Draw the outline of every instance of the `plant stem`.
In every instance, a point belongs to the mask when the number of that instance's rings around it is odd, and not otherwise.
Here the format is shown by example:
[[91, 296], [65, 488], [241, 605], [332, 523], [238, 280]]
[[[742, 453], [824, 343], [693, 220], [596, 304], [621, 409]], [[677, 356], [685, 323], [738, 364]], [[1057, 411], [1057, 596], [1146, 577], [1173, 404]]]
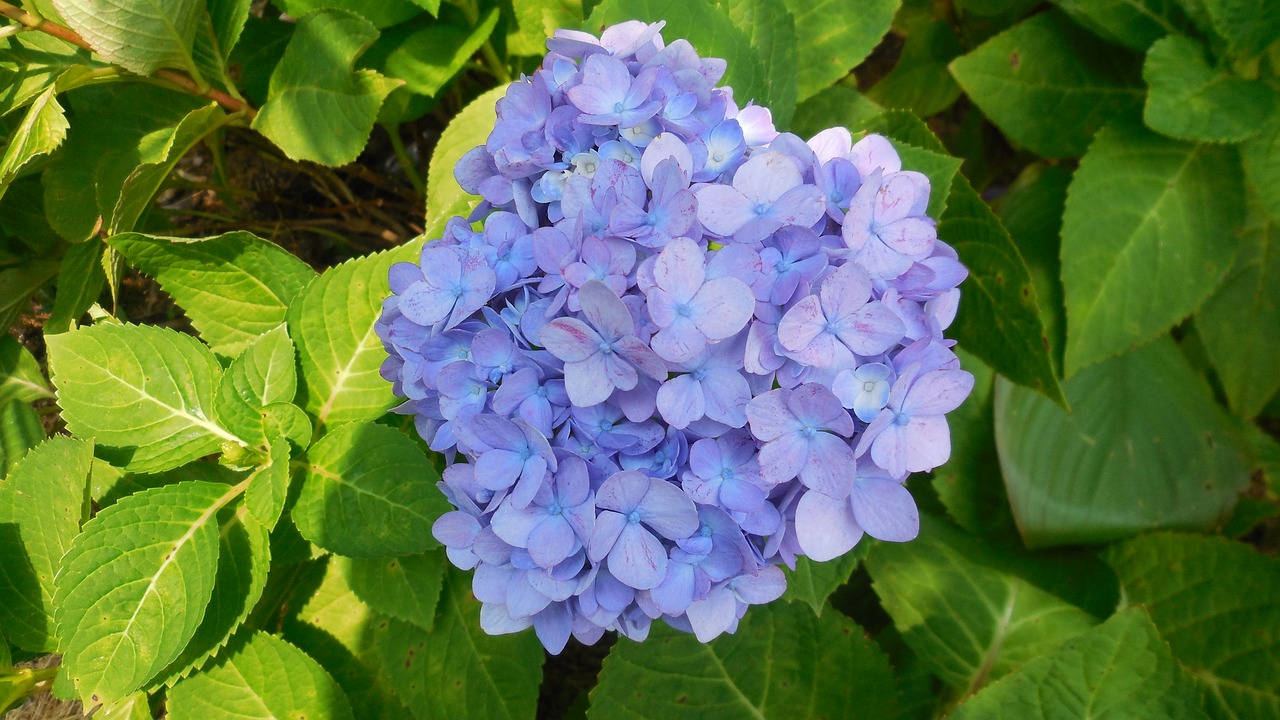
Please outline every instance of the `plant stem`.
[[400, 129], [398, 125], [387, 125], [383, 127], [387, 133], [393, 150], [404, 174], [420, 197], [425, 193], [425, 184], [412, 158], [407, 151], [400, 134]]
[[504, 84], [512, 83], [512, 78], [506, 66], [498, 56], [495, 49], [487, 39], [481, 49], [481, 53], [488, 67], [495, 79]]
[[[170, 69], [160, 69], [153, 76], [165, 81], [192, 95], [208, 98], [217, 102], [229, 111], [243, 112], [249, 120], [256, 116], [257, 111], [246, 103], [224, 92], [211, 87], [202, 87], [196, 80], [186, 73]], [[58, 24], [31, 14], [22, 9], [7, 2], [0, 0], [0, 15], [11, 19], [29, 29], [39, 31], [92, 52], [96, 51], [88, 42], [74, 31]]]

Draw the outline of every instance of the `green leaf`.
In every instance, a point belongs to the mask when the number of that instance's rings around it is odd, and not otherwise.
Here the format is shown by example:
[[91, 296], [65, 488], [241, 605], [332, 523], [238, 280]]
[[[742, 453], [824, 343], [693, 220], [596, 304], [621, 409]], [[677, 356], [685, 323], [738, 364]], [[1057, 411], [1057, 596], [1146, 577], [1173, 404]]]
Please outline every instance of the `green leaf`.
[[1268, 216], [1256, 201], [1251, 203], [1236, 262], [1226, 279], [1204, 305], [1197, 316], [1196, 325], [1232, 408], [1241, 416], [1251, 420], [1261, 412], [1270, 398], [1280, 389], [1280, 241], [1280, 223]]
[[593, 10], [586, 24], [594, 29], [628, 20], [651, 22], [665, 20], [664, 38], [686, 38], [701, 56], [723, 58], [728, 64], [722, 84], [734, 87], [734, 98], [741, 107], [750, 101], [769, 107], [777, 125], [786, 127], [795, 105], [795, 40], [792, 20], [784, 5], [763, 0], [604, 0]]
[[224, 508], [218, 513], [219, 543], [217, 567], [213, 591], [202, 621], [191, 640], [179, 656], [161, 674], [154, 684], [164, 683], [169, 686], [205, 666], [231, 639], [262, 595], [270, 566], [269, 529], [249, 518], [247, 508], [232, 505]]
[[1256, 193], [1257, 198], [1267, 213], [1274, 219], [1280, 219], [1280, 121], [1272, 121], [1257, 135], [1239, 146], [1247, 183]]
[[356, 14], [372, 23], [378, 29], [387, 28], [401, 23], [421, 14], [421, 5], [410, 0], [281, 0], [279, 6], [292, 17], [301, 17], [315, 10], [328, 9], [337, 9]]
[[954, 689], [971, 693], [1096, 625], [1092, 615], [1014, 573], [1000, 553], [982, 548], [973, 538], [924, 515], [920, 537], [909, 543], [878, 543], [865, 560], [875, 591], [905, 641], [941, 680]]
[[17, 178], [23, 167], [39, 156], [50, 154], [60, 146], [65, 139], [69, 124], [65, 118], [63, 109], [56, 99], [56, 88], [51, 87], [33, 101], [21, 123], [9, 135], [9, 141], [0, 160], [0, 198], [4, 195], [12, 181]]
[[297, 390], [297, 377], [294, 347], [288, 336], [285, 325], [281, 324], [274, 329], [258, 337], [235, 358], [222, 376], [215, 402], [216, 413], [225, 426], [233, 433], [258, 445], [268, 445], [268, 436], [265, 431], [263, 409], [271, 403], [292, 402]]
[[1203, 0], [1203, 7], [1212, 22], [1213, 27], [1227, 42], [1229, 54], [1242, 59], [1255, 58], [1280, 38], [1280, 7], [1269, 0]]
[[1144, 120], [1148, 126], [1164, 135], [1185, 140], [1215, 142], [1239, 142], [1255, 135], [1276, 110], [1276, 92], [1262, 82], [1245, 80], [1211, 66], [1206, 59], [1204, 45], [1185, 36], [1173, 35], [1155, 42], [1148, 51], [1142, 75], [1150, 87], [1144, 111]]
[[430, 630], [434, 624], [443, 580], [445, 558], [443, 550], [438, 548], [425, 554], [388, 558], [339, 558], [335, 559], [356, 595], [376, 611]]
[[336, 682], [317, 662], [289, 643], [260, 631], [254, 631], [239, 639], [241, 643], [217, 665], [194, 675], [175, 686], [169, 693], [168, 711], [175, 720], [183, 718], [200, 718], [204, 720], [227, 720], [247, 718], [293, 718], [311, 720], [347, 720], [354, 717], [349, 702]]
[[510, 28], [507, 38], [507, 48], [512, 55], [541, 56], [546, 53], [546, 40], [552, 36], [556, 30], [563, 28], [574, 28], [583, 24], [583, 0], [512, 0], [513, 17], [516, 27]]
[[193, 71], [192, 48], [202, 15], [203, 5], [199, 0], [54, 0], [54, 5], [68, 26], [83, 38], [106, 60], [139, 75], [151, 75], [158, 69], [170, 67]]
[[269, 458], [265, 464], [258, 467], [251, 476], [245, 495], [245, 505], [256, 520], [269, 529], [275, 527], [285, 506], [290, 483], [289, 448], [287, 440], [282, 437], [276, 437], [270, 444]]
[[29, 449], [35, 446], [45, 438], [45, 432], [39, 418], [29, 404], [17, 401], [10, 401], [5, 403], [0, 403], [0, 478], [6, 476]]
[[543, 649], [532, 632], [498, 636], [487, 635], [480, 627], [480, 603], [471, 595], [469, 574], [452, 568], [447, 575], [435, 626], [430, 633], [411, 624], [391, 620], [381, 647], [382, 667], [403, 702], [418, 720], [497, 720], [534, 717], [542, 677]]
[[375, 26], [358, 15], [342, 10], [323, 9], [313, 12], [301, 18], [280, 62], [271, 76], [268, 98], [251, 125], [274, 142], [292, 159], [313, 161], [334, 166], [353, 162], [365, 146], [383, 100], [401, 81], [386, 78], [371, 70], [352, 71], [354, 60], [379, 36]]
[[645, 643], [619, 641], [605, 661], [598, 685], [591, 692], [588, 718], [651, 718], [658, 720], [711, 717], [729, 719], [848, 717], [888, 718], [896, 711], [895, 691], [888, 659], [854, 622], [834, 611], [818, 616], [793, 604], [778, 603], [750, 608], [736, 632], [704, 645], [693, 636], [656, 625]]
[[111, 80], [113, 75], [104, 65], [91, 59], [89, 52], [39, 32], [25, 32], [0, 41], [0, 116], [26, 106], [44, 93], [48, 88], [57, 86], [58, 91], [66, 91], [94, 81]]
[[995, 37], [951, 64], [951, 71], [965, 91], [1012, 142], [1046, 157], [1078, 157], [1084, 154], [1094, 133], [1109, 119], [1140, 107], [1142, 95], [1137, 57], [1099, 41], [1057, 12], [1051, 11], [1033, 16]]
[[1187, 720], [1203, 718], [1189, 681], [1144, 611], [1135, 608], [1119, 613], [1103, 624], [1049, 654], [1035, 659], [959, 707], [951, 717], [957, 720], [1015, 718], [1019, 720], [1087, 718], [1113, 718], [1117, 720]]
[[0, 565], [0, 623], [7, 637], [18, 646], [31, 651], [50, 652], [57, 650], [57, 637], [53, 631], [53, 613], [54, 577], [61, 566], [60, 561], [88, 516], [88, 479], [93, 450], [92, 444], [56, 435], [34, 448], [20, 460], [0, 486], [0, 557], [6, 558]]
[[432, 523], [450, 507], [435, 486], [439, 475], [416, 442], [391, 427], [369, 423], [348, 423], [331, 431], [307, 451], [304, 484], [292, 512], [293, 520], [304, 537], [329, 551], [353, 557], [381, 557], [416, 554], [438, 546], [431, 533]]
[[225, 61], [238, 43], [250, 14], [252, 0], [209, 0], [207, 4], [212, 32], [221, 59]]
[[47, 337], [51, 373], [68, 429], [76, 436], [97, 438], [101, 457], [132, 472], [159, 472], [217, 451], [223, 443], [244, 444], [241, 440], [215, 422], [212, 401], [222, 371], [212, 353], [191, 336], [156, 326], [103, 324]]
[[996, 386], [996, 439], [1008, 493], [1023, 539], [1029, 547], [1104, 542], [1156, 528], [1210, 528], [1230, 514], [1238, 493], [1248, 485], [1249, 477], [1234, 426], [1213, 400], [1205, 381], [1195, 373], [1170, 339], [1166, 338], [1082, 371], [1064, 384], [1071, 414], [1024, 390], [1003, 383]]
[[58, 263], [54, 261], [38, 260], [31, 260], [19, 266], [0, 271], [0, 322], [6, 328], [12, 326], [18, 317], [29, 309], [28, 302], [33, 294], [58, 272]]
[[89, 520], [63, 559], [57, 579], [54, 606], [64, 670], [75, 683], [77, 695], [87, 706], [116, 702], [145, 685], [176, 659], [197, 631], [213, 592], [219, 550], [218, 511], [237, 496], [242, 488], [190, 480], [126, 497]]
[[293, 34], [295, 24], [259, 18], [251, 14], [247, 20], [239, 42], [234, 49], [229, 62], [241, 68], [237, 85], [245, 96], [259, 106], [267, 100], [270, 78], [281, 59]]
[[962, 367], [974, 375], [975, 383], [972, 392], [956, 410], [947, 416], [951, 437], [951, 459], [934, 471], [932, 485], [947, 513], [957, 524], [974, 535], [989, 538], [1011, 538], [1016, 536], [1016, 528], [999, 471], [999, 463], [993, 431], [993, 400], [995, 375], [990, 367], [973, 357], [963, 349], [957, 348]]
[[427, 237], [433, 239], [439, 237], [447, 220], [454, 215], [467, 216], [476, 197], [465, 192], [458, 184], [453, 174], [456, 163], [465, 153], [476, 147], [484, 144], [493, 127], [496, 118], [495, 103], [505, 95], [505, 85], [485, 92], [469, 104], [450, 122], [441, 135], [429, 163], [426, 193], [426, 219], [428, 230]]
[[171, 149], [176, 129], [190, 113], [207, 105], [199, 99], [146, 83], [121, 83], [109, 86], [86, 88], [69, 96], [69, 103], [76, 116], [93, 117], [94, 122], [78, 122], [71, 127], [66, 141], [43, 175], [44, 203], [50, 225], [62, 236], [72, 242], [84, 241], [101, 229], [113, 227], [112, 216], [122, 199], [122, 187], [141, 164], [162, 162]]
[[1226, 242], [1244, 214], [1243, 190], [1233, 150], [1211, 145], [1192, 145], [1166, 139], [1128, 123], [1116, 123], [1100, 132], [1072, 179], [1063, 220], [1061, 257], [1068, 327], [1064, 362], [1068, 378], [1083, 368], [1159, 336], [1196, 309], [1209, 296], [1231, 266], [1235, 253], [1235, 241]]
[[1140, 52], [1145, 52], [1152, 43], [1167, 34], [1182, 32], [1191, 28], [1191, 24], [1184, 14], [1179, 0], [1053, 0], [1054, 4], [1071, 16], [1074, 20], [1102, 37]]
[[804, 101], [799, 105], [792, 123], [791, 131], [802, 137], [808, 138], [827, 128], [839, 126], [847, 128], [856, 133], [862, 130], [867, 122], [885, 111], [882, 107], [854, 89], [841, 84], [837, 84], [823, 90]]
[[141, 271], [155, 278], [183, 309], [201, 335], [215, 351], [225, 355], [235, 355], [261, 335], [277, 327], [284, 321], [287, 307], [316, 274], [303, 262], [277, 245], [241, 230], [210, 238], [196, 240], [126, 233], [109, 238], [108, 243]]
[[391, 679], [382, 670], [381, 645], [390, 634], [392, 619], [376, 613], [358, 598], [348, 585], [343, 570], [332, 556], [319, 586], [297, 613], [297, 619], [285, 622], [285, 637], [320, 662], [343, 688], [354, 707], [360, 708], [361, 718], [403, 720], [411, 715], [408, 709], [404, 708], [391, 686]]
[[374, 68], [391, 78], [402, 80], [407, 91], [433, 97], [456, 75], [488, 39], [499, 19], [499, 11], [494, 7], [489, 10], [473, 28], [460, 13], [447, 13], [445, 18], [434, 20], [424, 15], [422, 21], [400, 25], [385, 32], [361, 59], [361, 66]]
[[105, 278], [103, 266], [103, 254], [106, 247], [103, 242], [95, 238], [83, 243], [72, 245], [64, 256], [58, 273], [57, 288], [53, 309], [44, 326], [45, 335], [67, 332], [79, 322], [101, 295]]
[[1145, 606], [1173, 653], [1199, 685], [1204, 706], [1211, 717], [1244, 720], [1273, 718], [1280, 714], [1280, 676], [1273, 671], [1280, 661], [1280, 560], [1261, 555], [1248, 546], [1221, 538], [1162, 533], [1139, 538], [1110, 548], [1103, 555], [1119, 575], [1128, 603]]
[[961, 347], [977, 356], [997, 372], [1018, 383], [1036, 390], [1055, 402], [1065, 403], [1054, 367], [1034, 283], [1024, 260], [997, 217], [961, 174], [956, 174], [946, 208], [938, 227], [938, 234], [952, 245], [971, 272], [962, 289], [964, 298], [954, 325], [954, 333]]
[[848, 5], [840, 0], [784, 0], [793, 17], [798, 38], [803, 38], [797, 49], [797, 83], [799, 100], [806, 100], [845, 76], [866, 58], [889, 30], [893, 19], [901, 4], [901, 0], [875, 0], [858, 4], [856, 21], [850, 21]]
[[215, 102], [187, 114], [173, 129], [172, 133], [166, 133], [162, 143], [157, 142], [146, 149], [141, 158], [142, 162], [134, 167], [125, 179], [121, 187], [119, 200], [115, 204], [107, 227], [110, 233], [128, 232], [134, 229], [139, 219], [149, 207], [153, 198], [176, 165], [188, 151], [207, 136], [230, 121], [234, 117], [224, 113]]
[[7, 335], [0, 336], [0, 407], [11, 401], [24, 403], [53, 397], [53, 393], [48, 389], [48, 384], [36, 360], [24, 346], [11, 336]]
[[932, 116], [952, 105], [962, 92], [947, 69], [947, 64], [963, 51], [952, 23], [929, 16], [915, 16], [907, 22], [906, 37], [901, 54], [895, 67], [866, 93], [869, 97], [885, 107], [907, 109], [922, 117]]
[[932, 189], [926, 213], [931, 217], [937, 218], [942, 216], [946, 208], [950, 188], [961, 167], [962, 159], [939, 153], [909, 144], [895, 141], [894, 145], [902, 161], [903, 167], [922, 173], [928, 177]]
[[321, 425], [375, 419], [387, 411], [395, 401], [390, 384], [380, 376], [379, 369], [386, 353], [374, 327], [380, 314], [383, 298], [390, 293], [388, 273], [393, 262], [416, 257], [419, 245], [411, 244], [392, 250], [352, 260], [332, 268], [310, 283], [291, 303], [286, 316], [290, 335], [296, 345], [302, 375], [298, 401]]
[[827, 598], [839, 587], [847, 582], [859, 562], [863, 558], [870, 543], [863, 542], [855, 546], [854, 550], [831, 561], [819, 563], [806, 557], [798, 557], [795, 570], [787, 574], [787, 589], [781, 599], [788, 602], [800, 601], [809, 606], [819, 617], [827, 606]]

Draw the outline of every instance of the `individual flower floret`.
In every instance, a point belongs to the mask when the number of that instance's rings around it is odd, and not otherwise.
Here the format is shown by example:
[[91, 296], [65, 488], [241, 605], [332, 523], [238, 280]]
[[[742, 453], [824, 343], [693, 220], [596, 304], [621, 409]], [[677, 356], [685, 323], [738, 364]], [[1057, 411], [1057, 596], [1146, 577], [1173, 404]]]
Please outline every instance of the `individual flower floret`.
[[707, 278], [703, 251], [690, 239], [680, 238], [669, 243], [658, 256], [653, 269], [654, 288], [647, 293], [648, 311], [659, 331], [653, 338], [653, 350], [666, 360], [677, 363], [690, 360], [703, 351], [709, 341], [722, 340], [735, 334], [744, 327], [750, 316], [755, 301], [749, 287], [740, 280], [730, 277]]
[[596, 504], [601, 510], [589, 547], [589, 556], [595, 563], [607, 558], [611, 574], [626, 585], [639, 590], [654, 588], [666, 577], [668, 560], [667, 551], [654, 533], [671, 540], [687, 539], [698, 527], [697, 511], [692, 501], [675, 486], [635, 471], [623, 471], [614, 474], [603, 483], [597, 493]]
[[796, 477], [808, 488], [837, 499], [848, 495], [855, 467], [854, 455], [846, 439], [853, 435], [854, 427], [852, 419], [828, 388], [808, 382], [793, 390], [776, 389], [753, 398], [746, 409], [752, 434], [763, 443], [759, 456], [762, 479], [771, 486]]

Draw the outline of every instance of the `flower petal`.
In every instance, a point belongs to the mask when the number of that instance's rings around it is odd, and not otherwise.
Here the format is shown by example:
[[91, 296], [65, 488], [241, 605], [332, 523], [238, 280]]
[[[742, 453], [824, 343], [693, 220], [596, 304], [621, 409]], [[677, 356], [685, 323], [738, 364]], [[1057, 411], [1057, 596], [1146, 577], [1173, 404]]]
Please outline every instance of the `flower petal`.
[[919, 515], [917, 507], [910, 493], [899, 483], [886, 478], [870, 477], [860, 479], [855, 483], [851, 497], [853, 512], [859, 526], [877, 540], [903, 542], [914, 539], [919, 534]]
[[834, 502], [826, 495], [815, 492], [808, 492], [801, 497], [796, 510], [796, 537], [801, 549], [813, 560], [822, 562], [834, 559], [843, 555], [853, 548], [865, 533], [858, 524], [849, 501]]

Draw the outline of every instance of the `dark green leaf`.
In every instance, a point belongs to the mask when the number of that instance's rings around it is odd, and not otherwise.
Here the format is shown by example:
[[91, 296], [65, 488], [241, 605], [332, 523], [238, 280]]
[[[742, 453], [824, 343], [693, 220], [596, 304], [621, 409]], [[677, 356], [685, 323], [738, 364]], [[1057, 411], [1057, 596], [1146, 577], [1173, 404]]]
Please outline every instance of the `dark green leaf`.
[[1275, 90], [1260, 81], [1249, 81], [1212, 67], [1206, 59], [1204, 45], [1190, 38], [1175, 34], [1157, 41], [1148, 51], [1142, 75], [1150, 87], [1144, 111], [1145, 122], [1151, 128], [1167, 136], [1185, 140], [1215, 142], [1237, 142], [1255, 135], [1276, 110], [1277, 98]]
[[377, 612], [411, 623], [429, 631], [434, 625], [446, 560], [442, 549], [437, 548], [425, 554], [388, 558], [346, 558], [336, 559], [354, 593]]
[[961, 174], [956, 174], [946, 208], [938, 227], [938, 235], [953, 246], [971, 273], [962, 288], [964, 298], [955, 322], [954, 333], [961, 346], [981, 359], [999, 373], [1060, 403], [1065, 402], [1053, 364], [1034, 284], [1026, 263], [997, 217]]
[[797, 48], [797, 85], [799, 100], [804, 101], [843, 77], [866, 58], [889, 30], [894, 16], [901, 4], [901, 0], [877, 0], [861, 3], [856, 7], [857, 19], [849, 18], [850, 6], [839, 0], [784, 0], [794, 19], [797, 37], [802, 39]]
[[713, 717], [727, 720], [773, 718], [890, 717], [897, 707], [892, 675], [887, 658], [856, 624], [834, 611], [818, 616], [795, 604], [775, 603], [749, 609], [736, 632], [702, 645], [694, 636], [655, 625], [648, 639], [642, 643], [620, 640], [605, 661], [598, 686], [591, 692], [588, 719], [633, 718], [672, 720]]
[[0, 322], [6, 328], [12, 326], [18, 317], [29, 310], [29, 300], [33, 294], [58, 272], [58, 262], [39, 260], [31, 260], [22, 265], [0, 271]]
[[[737, 101], [742, 105], [747, 99], [768, 107], [776, 126], [786, 129], [789, 125], [797, 102], [798, 41], [793, 18], [785, 2], [774, 0], [714, 0], [714, 4], [727, 13], [734, 24], [746, 34], [763, 70], [764, 94], [755, 96], [735, 94]], [[723, 82], [740, 91], [732, 79], [732, 62]], [[708, 55], [694, 42], [694, 46], [704, 56]]]
[[1248, 483], [1248, 474], [1233, 425], [1215, 403], [1203, 379], [1197, 376], [1173, 343], [1166, 338], [1082, 371], [1063, 385], [1073, 413], [1069, 414], [1032, 393], [1002, 382], [996, 386], [996, 438], [1009, 497], [1024, 540], [1029, 547], [1102, 542], [1157, 528], [1211, 528], [1230, 513], [1238, 494]]
[[0, 337], [0, 407], [12, 401], [26, 403], [40, 399], [54, 397], [36, 360], [24, 346], [8, 334]]
[[301, 18], [285, 52], [271, 77], [268, 98], [251, 125], [274, 142], [291, 158], [336, 166], [354, 161], [366, 143], [383, 100], [401, 81], [386, 78], [371, 70], [352, 71], [353, 62], [378, 35], [377, 29], [368, 21], [349, 11], [327, 9], [315, 11]]
[[410, 0], [280, 0], [280, 6], [292, 17], [301, 17], [314, 10], [335, 8], [357, 14], [371, 22], [378, 29], [385, 28], [401, 23], [420, 14], [421, 10], [418, 4]]
[[72, 245], [64, 256], [58, 273], [57, 288], [53, 310], [44, 325], [44, 334], [55, 334], [72, 329], [99, 298], [106, 280], [102, 263], [105, 246], [100, 240], [92, 239], [86, 242]]
[[1272, 121], [1251, 139], [1239, 146], [1243, 162], [1246, 180], [1255, 192], [1258, 200], [1271, 218], [1280, 220], [1280, 121]]
[[1053, 652], [1028, 662], [1024, 667], [986, 689], [956, 710], [950, 717], [959, 720], [1015, 718], [1019, 720], [1057, 720], [1103, 718], [1118, 720], [1195, 720], [1203, 717], [1188, 679], [1144, 611], [1131, 608]]
[[1269, 0], [1202, 0], [1203, 7], [1211, 20], [1214, 29], [1227, 41], [1229, 53], [1243, 59], [1253, 58], [1267, 50], [1273, 43], [1280, 39], [1280, 6]]
[[1280, 716], [1280, 676], [1272, 670], [1280, 663], [1280, 562], [1245, 545], [1223, 539], [1164, 533], [1139, 538], [1107, 549], [1105, 558], [1119, 574], [1128, 603], [1145, 606], [1159, 631], [1199, 686], [1205, 707], [1212, 717], [1239, 720], [1259, 720]]
[[854, 133], [860, 132], [868, 121], [884, 112], [882, 107], [854, 89], [842, 84], [838, 84], [822, 90], [800, 104], [793, 119], [791, 131], [804, 138], [810, 137], [825, 129], [832, 127], [846, 127]]
[[349, 423], [332, 430], [306, 452], [306, 473], [300, 496], [292, 511], [293, 520], [304, 537], [329, 551], [354, 557], [382, 557], [416, 554], [438, 546], [431, 533], [432, 523], [450, 507], [435, 486], [438, 474], [416, 442], [388, 426], [367, 423]]
[[45, 432], [39, 418], [29, 404], [13, 400], [0, 404], [0, 478], [4, 477], [30, 448], [34, 447], [45, 438]]
[[906, 37], [901, 55], [893, 69], [868, 91], [868, 97], [886, 107], [907, 109], [922, 117], [934, 115], [948, 107], [959, 97], [961, 90], [947, 69], [947, 64], [962, 52], [961, 44], [951, 23], [925, 15], [911, 15], [906, 28]]
[[851, 551], [833, 560], [820, 563], [805, 557], [798, 558], [795, 570], [787, 574], [787, 589], [781, 599], [789, 602], [800, 601], [809, 606], [819, 616], [827, 606], [827, 599], [837, 588], [846, 583], [859, 562], [865, 555], [870, 542], [861, 542]]
[[1137, 56], [1096, 40], [1057, 11], [1041, 13], [998, 35], [950, 65], [953, 74], [971, 98], [1011, 141], [1045, 157], [1077, 157], [1084, 154], [1094, 133], [1113, 116], [1138, 108], [1142, 97]]
[[1158, 337], [1201, 305], [1231, 267], [1235, 254], [1234, 229], [1244, 216], [1243, 188], [1234, 151], [1214, 145], [1193, 145], [1165, 139], [1131, 123], [1121, 122], [1101, 130], [1073, 178], [1063, 218], [1061, 258], [1068, 328], [1064, 362], [1068, 378], [1083, 368]]
[[206, 239], [170, 238], [130, 233], [113, 236], [107, 241], [138, 269], [155, 278], [184, 310], [195, 327], [215, 351], [225, 355], [235, 355], [261, 335], [284, 322], [287, 306], [316, 275], [309, 267], [279, 246], [241, 230]]
[[59, 646], [53, 623], [54, 577], [61, 566], [60, 562], [88, 515], [88, 479], [93, 450], [92, 444], [62, 436], [48, 439], [24, 456], [0, 485], [0, 556], [5, 559], [0, 565], [0, 626], [17, 646], [32, 651], [53, 652]]
[[1190, 22], [1185, 16], [1178, 0], [1052, 0], [1076, 21], [1103, 37], [1140, 52], [1145, 52], [1154, 41], [1166, 35], [1190, 29]]
[[496, 6], [483, 16], [475, 28], [471, 27], [460, 14], [456, 17], [449, 13], [450, 20], [432, 20], [424, 16], [424, 21], [401, 25], [386, 31], [361, 59], [361, 66], [374, 68], [391, 78], [402, 80], [407, 90], [426, 96], [435, 96], [462, 68], [489, 38], [500, 17]]

